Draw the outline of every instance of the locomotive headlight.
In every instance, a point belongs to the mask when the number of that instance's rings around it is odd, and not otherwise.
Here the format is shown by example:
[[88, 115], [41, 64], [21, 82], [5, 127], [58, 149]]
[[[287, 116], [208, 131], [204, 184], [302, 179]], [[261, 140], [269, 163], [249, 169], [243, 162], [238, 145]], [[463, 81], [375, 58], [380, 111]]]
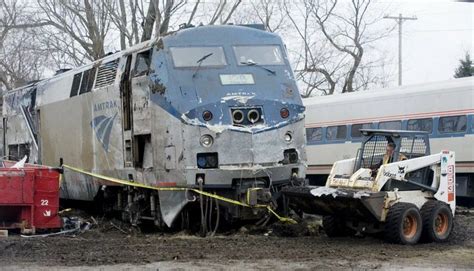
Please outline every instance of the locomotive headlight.
[[210, 135], [205, 135], [201, 136], [200, 140], [200, 144], [204, 147], [208, 148], [212, 146], [213, 142], [213, 137]]
[[259, 121], [260, 119], [260, 115], [259, 111], [255, 109], [252, 109], [248, 111], [247, 117], [249, 121], [253, 124]]
[[232, 113], [232, 115], [234, 123], [240, 124], [241, 123], [244, 121], [244, 114], [242, 110], [238, 109], [239, 110], [234, 110]]
[[291, 132], [287, 132], [284, 136], [284, 138], [285, 142], [290, 143], [291, 143], [292, 139], [292, 135]]

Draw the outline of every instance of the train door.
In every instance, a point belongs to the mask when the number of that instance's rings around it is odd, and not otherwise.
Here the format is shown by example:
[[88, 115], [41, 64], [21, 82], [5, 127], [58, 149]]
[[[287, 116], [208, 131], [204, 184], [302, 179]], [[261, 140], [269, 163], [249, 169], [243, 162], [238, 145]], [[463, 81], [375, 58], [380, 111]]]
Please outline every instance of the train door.
[[122, 102], [122, 112], [124, 143], [124, 167], [133, 167], [133, 159], [132, 152], [133, 154], [132, 145], [132, 125], [133, 121], [132, 108], [132, 93], [130, 79], [130, 74], [132, 58], [132, 54], [124, 57], [126, 57], [126, 61], [124, 69], [121, 77], [120, 84], [120, 90]]
[[150, 62], [151, 50], [147, 50], [127, 56], [126, 66], [122, 75], [120, 86], [123, 110], [124, 155], [125, 167], [146, 168], [152, 167], [153, 163], [152, 161], [151, 126], [149, 106], [149, 92], [147, 78]]
[[132, 104], [133, 104], [132, 109], [133, 121], [132, 125], [133, 137], [133, 163], [134, 167], [144, 169], [153, 167], [152, 155], [151, 132], [151, 117], [149, 105], [149, 101], [150, 97], [147, 77], [148, 75], [151, 57], [151, 50], [147, 49], [133, 54], [131, 74]]

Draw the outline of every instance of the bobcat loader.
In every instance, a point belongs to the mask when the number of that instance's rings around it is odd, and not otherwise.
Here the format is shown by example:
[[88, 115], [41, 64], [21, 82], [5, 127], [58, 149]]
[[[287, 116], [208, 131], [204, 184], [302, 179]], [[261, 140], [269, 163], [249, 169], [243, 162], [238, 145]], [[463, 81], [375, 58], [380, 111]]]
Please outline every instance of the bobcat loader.
[[355, 158], [338, 161], [334, 164], [324, 187], [287, 187], [282, 191], [288, 200], [291, 208], [305, 212], [323, 216], [323, 228], [329, 237], [341, 236], [357, 232], [370, 234], [381, 233], [387, 241], [394, 243], [414, 244], [421, 240], [428, 242], [442, 242], [448, 239], [453, 228], [453, 218], [456, 206], [455, 197], [455, 153], [449, 150], [430, 155], [428, 133], [413, 131], [374, 130], [361, 130], [364, 136], [361, 146]]

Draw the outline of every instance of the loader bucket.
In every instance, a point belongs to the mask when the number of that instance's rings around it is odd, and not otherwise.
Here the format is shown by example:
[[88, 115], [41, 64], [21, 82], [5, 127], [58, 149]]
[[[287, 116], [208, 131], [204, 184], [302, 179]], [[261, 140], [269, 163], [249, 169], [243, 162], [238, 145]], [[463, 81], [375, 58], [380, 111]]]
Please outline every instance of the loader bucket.
[[342, 216], [348, 218], [363, 218], [372, 217], [380, 221], [383, 209], [385, 197], [385, 192], [369, 192], [357, 190], [341, 189], [322, 187], [315, 187], [307, 186], [305, 187], [285, 187], [282, 192], [289, 201], [289, 206], [296, 210], [300, 210], [309, 214], [324, 215], [333, 215]]

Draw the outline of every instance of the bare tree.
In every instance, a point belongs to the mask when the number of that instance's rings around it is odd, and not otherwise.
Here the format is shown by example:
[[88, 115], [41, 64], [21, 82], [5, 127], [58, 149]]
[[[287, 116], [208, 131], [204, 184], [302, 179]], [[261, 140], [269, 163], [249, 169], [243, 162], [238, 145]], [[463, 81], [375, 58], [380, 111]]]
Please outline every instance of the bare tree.
[[139, 19], [144, 17], [143, 6], [143, 1], [134, 0], [130, 0], [126, 3], [125, 0], [111, 1], [105, 0], [101, 0], [103, 5], [106, 9], [110, 19], [114, 25], [116, 29], [113, 29], [119, 33], [120, 39], [120, 45], [121, 51], [140, 42], [140, 35], [141, 27], [139, 24]]
[[[150, 39], [155, 32], [155, 38], [169, 32], [170, 28], [170, 24], [174, 16], [182, 18], [189, 18], [185, 21], [177, 22], [178, 25], [184, 23], [189, 25], [193, 23], [200, 10], [201, 12], [199, 18], [204, 19], [208, 22], [206, 24], [212, 25], [217, 23], [221, 24], [225, 24], [229, 22], [235, 12], [242, 2], [242, 0], [236, 0], [232, 1], [224, 0], [220, 0], [215, 3], [205, 3], [198, 0], [192, 4], [192, 8], [190, 12], [184, 8], [190, 5], [184, 0], [177, 1], [173, 0], [166, 0], [162, 1], [158, 0], [152, 0], [147, 10], [143, 25], [143, 32], [141, 40], [144, 41]], [[184, 14], [180, 11], [185, 11]]]
[[[388, 35], [393, 28], [382, 31], [370, 31], [373, 26], [382, 19], [382, 14], [370, 12], [371, 0], [352, 0], [348, 3], [340, 3], [336, 0], [321, 1], [317, 0], [302, 0], [295, 13], [294, 5], [290, 6], [289, 2], [285, 2], [285, 10], [299, 38], [303, 44], [300, 55], [301, 62], [297, 68], [297, 76], [304, 82], [306, 86], [302, 94], [305, 97], [312, 95], [314, 90], [318, 90], [324, 94], [333, 94], [338, 88], [342, 93], [355, 91], [368, 86], [368, 82], [375, 81], [360, 76], [368, 74], [358, 72], [365, 65], [375, 65], [371, 63], [364, 63], [364, 57], [366, 46]], [[303, 23], [299, 22], [303, 17]]]
[[0, 13], [4, 15], [0, 17], [0, 89], [8, 90], [22, 85], [30, 81], [39, 79], [44, 71], [44, 65], [47, 60], [47, 55], [37, 45], [37, 40], [34, 30], [26, 31], [28, 29], [44, 26], [44, 24], [38, 25], [30, 22], [25, 4], [21, 4], [14, 0], [8, 1], [0, 0]]
[[[0, 66], [0, 81], [10, 86], [13, 81], [25, 81], [41, 76], [41, 70], [27, 71], [25, 66], [54, 69], [82, 65], [86, 63], [103, 57], [106, 51], [115, 49], [115, 37], [119, 37], [120, 46], [122, 50], [153, 37], [157, 38], [171, 31], [176, 30], [179, 24], [184, 23], [224, 24], [229, 22], [242, 3], [242, 0], [217, 0], [209, 2], [198, 0], [191, 2], [187, 0], [152, 0], [148, 1], [138, 0], [93, 0], [37, 0], [33, 2], [24, 2], [21, 6], [14, 0], [0, 0], [2, 13], [7, 15], [0, 18], [0, 43], [3, 55], [13, 55], [24, 50], [24, 55], [13, 58], [4, 57]], [[16, 39], [29, 48], [17, 46], [11, 40], [5, 47], [5, 41], [8, 33], [12, 31], [22, 37]], [[23, 63], [12, 70], [15, 62], [5, 60], [15, 60]], [[40, 57], [42, 62], [39, 66], [27, 60], [39, 61]], [[18, 74], [25, 74], [25, 80], [18, 78]], [[27, 57], [30, 53], [38, 57]], [[14, 70], [22, 71], [13, 75]], [[28, 46], [33, 42], [36, 46]], [[36, 52], [32, 53], [34, 47]]]
[[[62, 0], [58, 1], [52, 0], [37, 0], [37, 3], [42, 12], [36, 19], [37, 23], [44, 23], [51, 26], [44, 28], [46, 34], [50, 33], [51, 27], [60, 32], [70, 37], [74, 42], [80, 46], [83, 51], [81, 55], [89, 60], [94, 60], [104, 56], [104, 50], [105, 38], [110, 29], [111, 21], [105, 6], [98, 1], [89, 2], [89, 0], [76, 0], [70, 1]], [[73, 55], [66, 51], [69, 57], [77, 59], [77, 56]]]
[[286, 17], [284, 12], [282, 12], [283, 6], [283, 2], [279, 1], [269, 0], [260, 0], [256, 1], [251, 1], [251, 6], [253, 11], [252, 18], [249, 20], [255, 21], [256, 18], [258, 18], [258, 21], [264, 25], [266, 30], [272, 32], [276, 32], [280, 30], [286, 26], [285, 21]]
[[214, 25], [215, 24], [219, 21], [220, 24], [227, 24], [232, 16], [239, 6], [241, 4], [242, 0], [234, 0], [231, 4], [226, 0], [220, 0], [208, 24], [210, 25]]
[[181, 0], [177, 1], [173, 0], [166, 0], [162, 1], [158, 0], [151, 0], [146, 15], [143, 25], [143, 32], [141, 40], [143, 41], [151, 39], [153, 33], [154, 31], [156, 38], [168, 32], [171, 18], [174, 14], [178, 11], [186, 4], [186, 0]]

